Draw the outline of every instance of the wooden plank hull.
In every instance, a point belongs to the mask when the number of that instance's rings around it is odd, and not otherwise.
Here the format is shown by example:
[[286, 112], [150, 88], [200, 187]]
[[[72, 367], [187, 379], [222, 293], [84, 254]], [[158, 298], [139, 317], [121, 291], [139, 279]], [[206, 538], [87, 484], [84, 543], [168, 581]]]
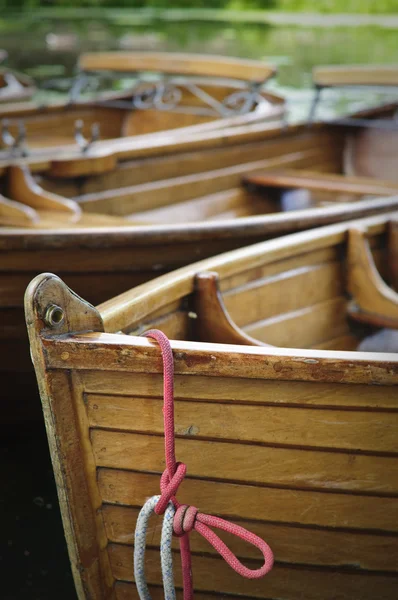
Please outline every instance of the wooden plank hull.
[[[9, 227], [0, 229], [0, 351], [2, 380], [10, 379], [9, 373], [18, 372], [27, 376], [32, 371], [22, 316], [23, 292], [30, 280], [43, 270], [57, 273], [78, 293], [96, 305], [130, 288], [164, 273], [204, 258], [287, 233], [391, 210], [398, 205], [398, 199], [380, 198], [341, 204], [337, 201], [300, 210], [283, 212], [277, 198], [248, 191], [241, 183], [244, 176], [259, 169], [283, 168], [310, 169], [323, 173], [342, 173], [346, 132], [325, 126], [309, 129], [303, 126], [286, 130], [257, 126], [244, 133], [231, 133], [227, 145], [198, 149], [192, 138], [193, 147], [179, 154], [177, 161], [172, 152], [174, 145], [170, 145], [170, 154], [151, 157], [151, 150], [135, 162], [127, 162], [114, 172], [63, 183], [73, 193], [79, 192], [79, 207], [83, 208], [84, 219], [98, 216], [97, 211], [103, 211], [104, 224], [93, 226], [70, 222], [68, 215], [55, 226], [51, 220], [45, 230], [40, 224], [29, 229]], [[141, 221], [141, 225], [107, 226], [106, 216], [123, 219], [135, 210], [131, 218]], [[321, 321], [339, 305], [338, 294], [319, 309]], [[272, 341], [272, 322], [262, 326]], [[208, 133], [206, 141], [213, 144], [216, 138]], [[299, 329], [295, 335], [298, 342], [303, 331]], [[345, 345], [344, 333], [336, 332]], [[309, 323], [313, 316], [303, 315]], [[181, 323], [175, 318], [175, 328]], [[20, 395], [25, 397], [25, 385]]]
[[[162, 410], [163, 377], [158, 345], [136, 334], [150, 328], [160, 328], [172, 339], [175, 364], [176, 458], [187, 462], [189, 472], [179, 491], [179, 500], [242, 524], [268, 540], [277, 559], [273, 571], [262, 580], [247, 581], [234, 574], [202, 537], [192, 534], [194, 586], [199, 598], [237, 597], [276, 599], [374, 598], [395, 599], [398, 589], [398, 517], [397, 416], [398, 354], [337, 351], [336, 334], [360, 341], [365, 332], [356, 328], [346, 311], [347, 238], [353, 228], [364, 230], [375, 262], [388, 281], [388, 229], [392, 214], [335, 225], [266, 242], [207, 259], [141, 285], [94, 308], [71, 293], [59, 279], [49, 274], [36, 278], [28, 289], [25, 305], [33, 359], [36, 370], [63, 513], [64, 524], [79, 597], [136, 599], [133, 570], [133, 533], [138, 511], [148, 496], [158, 493], [160, 475], [164, 468]], [[282, 347], [255, 347], [198, 341], [201, 313], [195, 313], [196, 275], [213, 270], [219, 274], [221, 293], [232, 319], [244, 330], [270, 319], [282, 322], [273, 341]], [[306, 309], [319, 319], [319, 308], [340, 297], [339, 313], [330, 313], [320, 342], [318, 329], [303, 322], [302, 331], [308, 329], [306, 343], [295, 348], [282, 341], [287, 327], [282, 318]], [[154, 597], [162, 597], [158, 550], [161, 523], [153, 520], [147, 560], [147, 577]], [[241, 560], [260, 566], [258, 554], [249, 546], [225, 535], [225, 540]], [[42, 317], [53, 303], [63, 311], [63, 322], [53, 325]], [[178, 596], [181, 592], [178, 547], [173, 541]], [[329, 350], [318, 349], [329, 342]]]

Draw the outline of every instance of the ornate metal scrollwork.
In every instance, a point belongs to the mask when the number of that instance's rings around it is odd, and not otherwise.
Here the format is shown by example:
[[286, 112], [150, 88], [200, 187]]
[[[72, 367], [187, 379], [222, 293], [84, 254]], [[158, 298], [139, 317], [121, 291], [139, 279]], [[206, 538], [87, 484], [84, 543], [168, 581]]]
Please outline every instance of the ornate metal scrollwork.
[[[191, 81], [170, 81], [144, 82], [140, 81], [133, 96], [132, 106], [137, 109], [144, 110], [153, 109], [211, 116], [227, 116], [243, 114], [252, 110], [258, 101], [258, 90], [254, 87], [238, 90], [227, 96], [224, 100], [220, 101], [202, 88], [198, 83]], [[201, 101], [202, 107], [183, 103], [183, 95], [184, 89]]]
[[168, 110], [172, 110], [176, 108], [182, 99], [182, 94], [181, 89], [172, 83], [158, 82], [144, 84], [144, 89], [140, 92], [134, 95], [132, 103], [135, 108], [143, 110], [147, 109]]
[[251, 111], [255, 106], [258, 100], [258, 94], [256, 90], [247, 89], [245, 90], [241, 90], [234, 92], [226, 97], [222, 103], [224, 108], [231, 114], [235, 115], [239, 115], [244, 114]]

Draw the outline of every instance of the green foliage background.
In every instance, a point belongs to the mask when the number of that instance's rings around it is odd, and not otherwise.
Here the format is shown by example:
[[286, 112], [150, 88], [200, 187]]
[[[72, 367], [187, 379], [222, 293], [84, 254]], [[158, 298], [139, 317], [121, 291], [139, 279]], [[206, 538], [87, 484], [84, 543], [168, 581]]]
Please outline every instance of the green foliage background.
[[331, 13], [364, 13], [375, 14], [398, 13], [398, 0], [271, 0], [0, 0], [0, 8], [7, 9], [31, 9], [39, 7], [47, 8], [54, 7], [69, 7], [73, 6], [84, 7], [145, 8], [216, 8], [244, 9], [249, 10], [274, 9], [284, 11], [297, 11]]

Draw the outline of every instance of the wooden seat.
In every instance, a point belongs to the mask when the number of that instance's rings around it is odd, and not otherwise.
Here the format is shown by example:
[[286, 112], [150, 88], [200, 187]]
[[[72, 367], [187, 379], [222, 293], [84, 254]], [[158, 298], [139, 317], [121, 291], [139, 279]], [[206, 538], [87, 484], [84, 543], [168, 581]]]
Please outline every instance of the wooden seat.
[[[309, 122], [314, 121], [317, 106], [323, 89], [330, 87], [355, 87], [359, 86], [370, 87], [390, 87], [398, 85], [398, 65], [352, 65], [334, 66], [320, 66], [313, 69], [312, 75], [313, 81], [316, 91], [309, 115]], [[376, 127], [389, 130], [391, 124], [382, 119], [367, 118], [366, 112], [362, 112], [362, 116], [366, 118], [360, 118], [360, 113], [356, 114], [355, 118], [349, 117], [338, 118], [333, 120], [334, 125], [353, 126]]]
[[320, 66], [313, 69], [312, 75], [314, 84], [319, 87], [346, 86], [398, 86], [398, 65], [350, 65], [334, 66]]
[[343, 175], [327, 174], [304, 170], [282, 169], [249, 174], [244, 177], [244, 182], [263, 187], [304, 188], [311, 190], [353, 194], [354, 195], [378, 195], [382, 196], [398, 194], [398, 183], [387, 181], [381, 181], [365, 177], [351, 177]]
[[259, 61], [214, 56], [181, 54], [177, 53], [118, 52], [88, 53], [81, 55], [78, 64], [80, 70], [88, 72], [92, 71], [141, 72], [145, 71], [176, 75], [214, 77], [229, 78], [256, 83], [262, 83], [275, 74], [276, 69]]

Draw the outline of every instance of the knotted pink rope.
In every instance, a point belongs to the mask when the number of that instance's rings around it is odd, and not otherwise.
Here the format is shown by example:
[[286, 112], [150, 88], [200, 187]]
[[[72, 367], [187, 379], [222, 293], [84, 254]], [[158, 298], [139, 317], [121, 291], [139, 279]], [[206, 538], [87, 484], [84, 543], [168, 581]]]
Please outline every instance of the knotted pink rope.
[[[167, 336], [158, 330], [151, 330], [143, 334], [157, 341], [161, 349], [163, 361], [164, 385], [164, 404], [163, 408], [164, 418], [166, 468], [161, 477], [160, 485], [161, 496], [155, 508], [155, 512], [159, 515], [163, 515], [170, 500], [176, 508], [173, 525], [174, 533], [180, 538], [180, 545], [184, 593], [184, 600], [193, 600], [193, 587], [189, 538], [189, 532], [194, 530], [201, 534], [236, 572], [244, 577], [251, 579], [259, 578], [267, 574], [272, 568], [274, 560], [272, 550], [261, 538], [242, 527], [218, 517], [198, 512], [198, 508], [180, 504], [176, 497], [177, 491], [185, 476], [187, 469], [185, 464], [175, 460], [174, 409], [174, 365], [172, 349]], [[252, 570], [242, 564], [226, 545], [210, 527], [217, 528], [232, 534], [255, 546], [263, 553], [264, 563], [261, 568]]]

